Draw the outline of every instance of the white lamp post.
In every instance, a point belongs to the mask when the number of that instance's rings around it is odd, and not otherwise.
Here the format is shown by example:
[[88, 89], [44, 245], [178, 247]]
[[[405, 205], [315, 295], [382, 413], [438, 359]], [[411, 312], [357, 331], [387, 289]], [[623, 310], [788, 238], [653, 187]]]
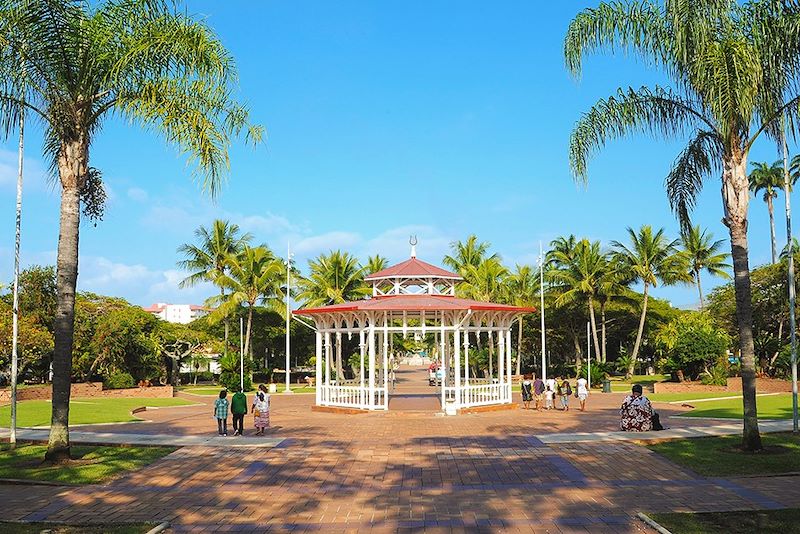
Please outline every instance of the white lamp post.
[[787, 246], [789, 251], [788, 260], [788, 282], [790, 329], [791, 357], [792, 389], [792, 416], [794, 433], [798, 433], [798, 382], [797, 359], [797, 349], [795, 303], [796, 298], [795, 289], [794, 255], [792, 233], [790, 198], [791, 186], [788, 165], [788, 149], [785, 134], [786, 119], [784, 114], [782, 131], [784, 170], [784, 184], [785, 206], [787, 233]]
[[243, 317], [240, 317], [240, 387], [243, 392], [244, 390], [243, 384], [244, 370], [244, 336]]
[[590, 324], [591, 323], [587, 322], [587, 389], [591, 388], [591, 337]]
[[12, 316], [12, 350], [10, 383], [11, 389], [11, 425], [9, 441], [11, 448], [15, 448], [16, 442], [17, 412], [17, 390], [18, 356], [19, 279], [20, 263], [21, 219], [22, 198], [23, 168], [24, 126], [24, 109], [19, 115], [19, 139], [18, 172], [16, 192], [15, 239], [13, 293]]
[[290, 370], [291, 364], [290, 359], [291, 355], [290, 348], [290, 327], [291, 313], [290, 309], [291, 277], [291, 261], [293, 256], [290, 247], [290, 243], [287, 243], [287, 259], [286, 263], [287, 269], [286, 296], [286, 316], [285, 339], [285, 374], [286, 378], [285, 389], [284, 393], [292, 393], [290, 386]]

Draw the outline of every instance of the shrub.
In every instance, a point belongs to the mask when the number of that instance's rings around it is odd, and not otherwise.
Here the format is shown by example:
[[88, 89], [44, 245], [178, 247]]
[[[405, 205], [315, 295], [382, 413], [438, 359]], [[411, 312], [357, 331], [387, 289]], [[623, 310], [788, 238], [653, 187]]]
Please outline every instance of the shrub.
[[702, 375], [701, 382], [706, 385], [714, 385], [723, 386], [727, 385], [728, 373], [728, 367], [727, 360], [723, 358], [720, 358], [715, 365]]
[[[223, 386], [230, 391], [236, 391], [240, 385], [240, 376], [238, 373], [224, 372], [220, 376], [219, 381], [219, 385]], [[252, 382], [248, 374], [244, 374], [244, 390], [248, 391], [252, 389]]]
[[666, 358], [664, 368], [669, 371], [682, 372], [689, 377], [698, 377], [707, 368], [711, 366], [724, 357], [730, 343], [730, 338], [724, 330], [715, 325], [707, 313], [687, 312], [661, 327], [656, 337], [656, 344], [658, 348]]
[[130, 373], [124, 372], [115, 372], [106, 379], [104, 384], [107, 389], [119, 389], [132, 388], [136, 385], [134, 379]]

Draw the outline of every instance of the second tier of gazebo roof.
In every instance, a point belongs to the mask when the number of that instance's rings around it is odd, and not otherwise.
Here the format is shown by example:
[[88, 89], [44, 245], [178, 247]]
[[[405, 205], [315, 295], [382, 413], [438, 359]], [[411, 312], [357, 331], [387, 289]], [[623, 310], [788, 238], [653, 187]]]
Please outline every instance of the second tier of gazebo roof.
[[[512, 354], [511, 345], [511, 328], [513, 320], [535, 309], [456, 297], [456, 285], [464, 279], [459, 275], [417, 259], [413, 245], [410, 259], [369, 275], [364, 280], [372, 284], [372, 296], [361, 300], [297, 310], [295, 314], [309, 317], [316, 325], [316, 405], [370, 410], [388, 410], [392, 387], [395, 337], [434, 335], [437, 358], [441, 371], [441, 404], [449, 413], [471, 407], [511, 403]], [[354, 379], [345, 379], [343, 367], [343, 338], [349, 340], [358, 335], [359, 365]], [[470, 351], [480, 346], [491, 347], [488, 368], [481, 377], [470, 371]]]

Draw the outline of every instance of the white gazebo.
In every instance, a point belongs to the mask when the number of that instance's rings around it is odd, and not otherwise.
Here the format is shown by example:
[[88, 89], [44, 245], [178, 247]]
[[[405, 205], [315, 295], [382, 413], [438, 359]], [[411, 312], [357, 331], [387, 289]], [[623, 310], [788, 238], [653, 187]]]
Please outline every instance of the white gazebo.
[[[316, 327], [316, 405], [321, 406], [376, 410], [387, 410], [392, 389], [395, 336], [435, 335], [436, 358], [443, 375], [440, 393], [442, 408], [461, 409], [482, 406], [509, 404], [512, 400], [511, 326], [516, 318], [536, 309], [459, 298], [455, 296], [456, 283], [463, 279], [458, 275], [417, 259], [413, 247], [411, 259], [367, 276], [365, 280], [372, 283], [372, 296], [363, 300], [294, 311], [313, 320]], [[337, 362], [348, 361], [342, 350], [343, 336], [358, 336], [360, 367], [355, 379], [345, 380], [331, 372]], [[481, 377], [471, 376], [469, 363], [470, 347], [491, 346], [491, 376]]]

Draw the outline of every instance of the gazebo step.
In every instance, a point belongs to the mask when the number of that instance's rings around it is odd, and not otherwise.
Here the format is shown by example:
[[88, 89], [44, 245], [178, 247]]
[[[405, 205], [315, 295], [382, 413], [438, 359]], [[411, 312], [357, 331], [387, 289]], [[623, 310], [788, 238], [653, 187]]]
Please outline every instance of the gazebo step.
[[519, 408], [518, 404], [514, 403], [507, 403], [509, 404], [504, 404], [481, 406], [467, 408], [463, 408], [456, 411], [459, 414], [465, 414], [476, 413], [489, 412], [509, 410], [515, 410]]

